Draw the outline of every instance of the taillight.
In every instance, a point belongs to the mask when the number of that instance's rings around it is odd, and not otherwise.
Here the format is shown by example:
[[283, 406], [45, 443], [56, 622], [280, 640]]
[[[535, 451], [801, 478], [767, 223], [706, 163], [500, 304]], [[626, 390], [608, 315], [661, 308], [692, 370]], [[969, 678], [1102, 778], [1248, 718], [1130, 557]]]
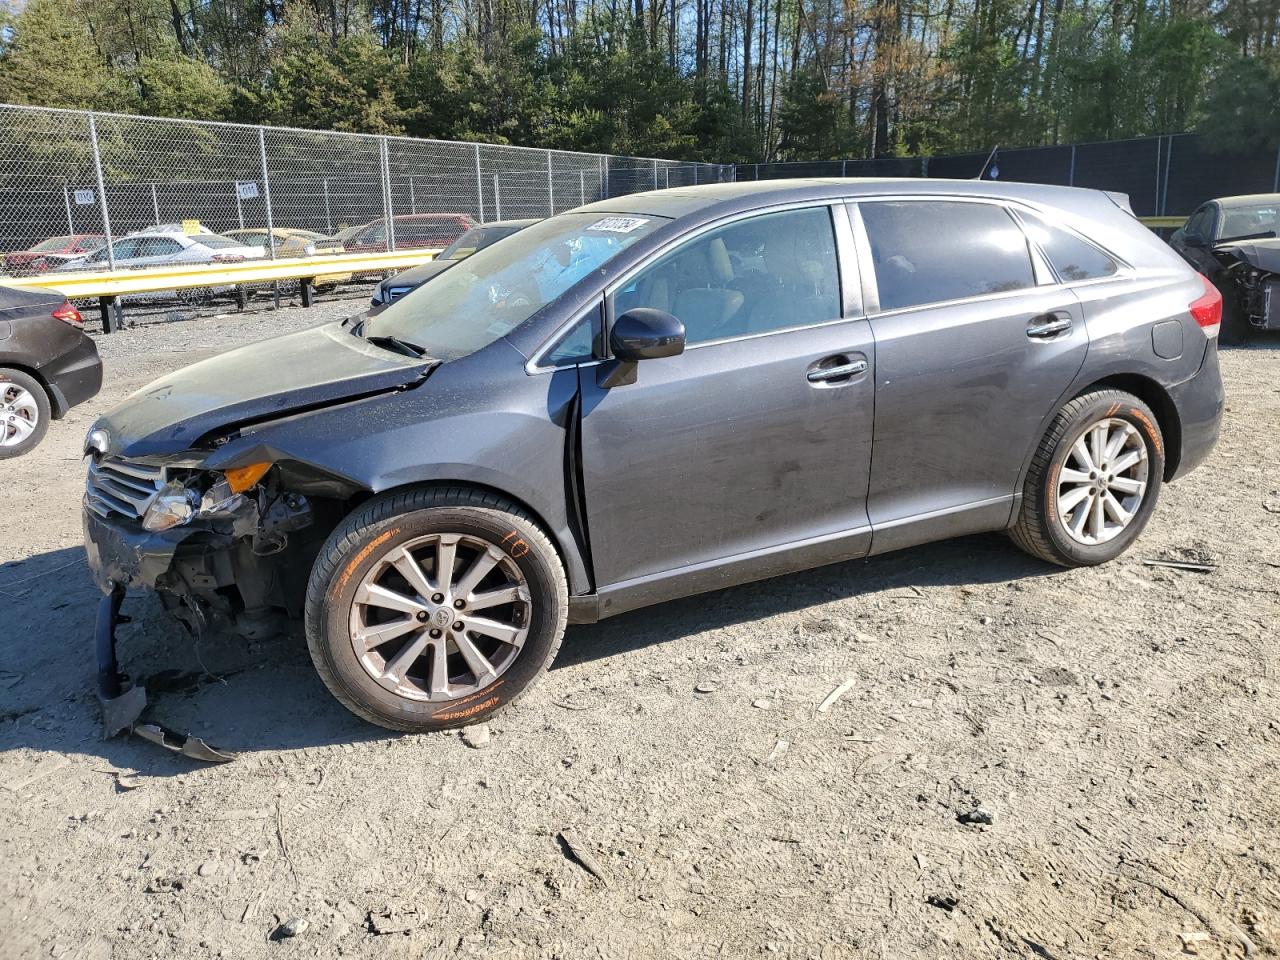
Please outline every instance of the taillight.
[[77, 309], [68, 301], [64, 301], [62, 305], [52, 311], [51, 316], [78, 329], [82, 329], [84, 324], [83, 320]]
[[244, 262], [246, 258], [240, 254], [215, 254], [212, 258], [212, 263], [223, 263], [227, 264]]
[[1198, 274], [1205, 288], [1201, 297], [1192, 302], [1189, 307], [1189, 311], [1207, 337], [1216, 337], [1219, 332], [1223, 310], [1223, 297], [1219, 291], [1204, 275]]

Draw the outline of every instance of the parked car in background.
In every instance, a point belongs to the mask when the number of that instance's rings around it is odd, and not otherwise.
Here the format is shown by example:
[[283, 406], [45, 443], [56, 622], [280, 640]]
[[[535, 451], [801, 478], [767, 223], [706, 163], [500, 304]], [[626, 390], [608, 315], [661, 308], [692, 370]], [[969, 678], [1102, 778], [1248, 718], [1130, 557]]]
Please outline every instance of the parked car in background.
[[35, 447], [46, 433], [50, 419], [61, 419], [72, 407], [95, 396], [101, 387], [102, 367], [93, 340], [84, 333], [81, 315], [59, 292], [13, 286], [0, 286], [0, 459], [16, 457]]
[[[190, 235], [161, 229], [157, 231], [143, 231], [115, 240], [110, 248], [117, 269], [144, 269], [153, 267], [221, 263], [234, 263], [263, 258], [265, 250], [262, 246], [243, 243], [214, 233], [199, 233]], [[93, 253], [68, 262], [58, 267], [58, 271], [106, 270], [109, 262], [108, 247], [104, 246]]]
[[462, 235], [431, 261], [411, 268], [383, 280], [375, 289], [371, 302], [373, 306], [380, 306], [398, 299], [472, 254], [539, 221], [536, 219], [497, 221], [472, 228]]
[[3, 256], [3, 272], [10, 276], [26, 276], [37, 275], [58, 267], [71, 260], [77, 259], [102, 247], [106, 238], [94, 233], [53, 237], [36, 244], [27, 250], [8, 253]]
[[[163, 377], [98, 419], [88, 439], [92, 461], [84, 501], [88, 562], [102, 591], [98, 637], [109, 638], [126, 588], [154, 588], [192, 625], [219, 618], [251, 635], [270, 615], [303, 617], [312, 660], [331, 693], [358, 716], [393, 729], [423, 731], [479, 722], [519, 697], [555, 658], [567, 622], [589, 622], [674, 598], [949, 537], [1002, 530], [1036, 559], [1070, 568], [1105, 563], [1129, 549], [1153, 514], [1162, 486], [1196, 467], [1216, 443], [1224, 398], [1215, 349], [1222, 297], [1114, 199], [1099, 191], [984, 181], [831, 179], [720, 184], [622, 196], [551, 217], [479, 252], [432, 280], [430, 290], [353, 319], [254, 344]], [[104, 495], [121, 475], [141, 480], [141, 495], [126, 503]]]
[[[227, 231], [222, 235], [241, 243], [255, 245], [263, 250], [263, 256], [270, 256], [267, 245], [269, 234], [277, 258], [303, 258], [343, 254], [345, 250], [342, 241], [315, 232], [298, 229], [277, 227], [269, 231], [265, 228], [247, 228]], [[330, 286], [351, 281], [351, 272], [320, 275], [314, 278], [317, 286]]]
[[1238, 343], [1246, 340], [1257, 330], [1280, 330], [1280, 194], [1259, 194], [1218, 198], [1202, 204], [1170, 238], [1170, 244], [1190, 264], [1213, 282], [1224, 297], [1223, 342]]
[[[402, 249], [445, 248], [476, 224], [470, 215], [463, 213], [404, 214], [393, 217], [395, 248]], [[390, 249], [385, 218], [380, 218], [369, 223], [348, 228], [336, 234], [335, 238], [343, 244], [347, 252], [380, 252]]]

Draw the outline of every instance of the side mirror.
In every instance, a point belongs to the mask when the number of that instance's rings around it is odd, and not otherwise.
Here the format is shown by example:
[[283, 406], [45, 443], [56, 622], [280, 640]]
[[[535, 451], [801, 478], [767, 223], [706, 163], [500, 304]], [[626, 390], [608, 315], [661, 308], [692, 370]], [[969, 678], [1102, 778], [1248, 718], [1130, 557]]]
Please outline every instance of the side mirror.
[[653, 308], [636, 308], [621, 315], [615, 319], [610, 332], [609, 343], [614, 359], [597, 368], [597, 384], [604, 389], [636, 382], [636, 366], [639, 361], [674, 356], [685, 350], [685, 328], [683, 323], [673, 315]]
[[636, 308], [616, 318], [610, 333], [610, 347], [617, 360], [629, 362], [673, 356], [682, 353], [685, 347], [685, 326], [678, 318], [661, 310], [650, 308]]

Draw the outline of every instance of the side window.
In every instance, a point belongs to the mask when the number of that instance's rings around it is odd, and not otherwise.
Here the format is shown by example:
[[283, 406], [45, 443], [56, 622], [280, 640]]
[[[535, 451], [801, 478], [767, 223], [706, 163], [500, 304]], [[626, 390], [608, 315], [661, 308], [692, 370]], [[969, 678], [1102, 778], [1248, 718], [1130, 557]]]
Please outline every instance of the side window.
[[686, 325], [686, 342], [692, 344], [825, 322], [841, 317], [839, 279], [834, 236], [828, 207], [824, 206], [751, 217], [700, 235], [641, 271], [615, 296], [614, 316], [638, 307], [652, 307], [672, 313]]
[[542, 366], [563, 366], [592, 359], [594, 352], [594, 342], [599, 323], [600, 310], [596, 308], [576, 323], [565, 333], [551, 350], [545, 354], [541, 362]]
[[152, 237], [141, 240], [138, 256], [168, 256], [177, 253], [181, 248], [181, 244], [172, 239]]
[[1109, 277], [1117, 272], [1118, 264], [1114, 259], [1090, 243], [1065, 230], [1051, 225], [1039, 216], [1020, 211], [1019, 216], [1024, 220], [1033, 241], [1038, 244], [1060, 278], [1066, 282]]
[[140, 241], [133, 239], [128, 239], [115, 242], [113, 246], [112, 254], [116, 260], [135, 258], [139, 256], [139, 249]]
[[858, 205], [869, 237], [882, 311], [1035, 287], [1036, 279], [1026, 236], [1004, 208], [993, 204], [941, 200], [867, 201]]
[[1184, 228], [1184, 233], [1211, 240], [1214, 216], [1212, 207], [1206, 204], [1197, 210], [1188, 221]]

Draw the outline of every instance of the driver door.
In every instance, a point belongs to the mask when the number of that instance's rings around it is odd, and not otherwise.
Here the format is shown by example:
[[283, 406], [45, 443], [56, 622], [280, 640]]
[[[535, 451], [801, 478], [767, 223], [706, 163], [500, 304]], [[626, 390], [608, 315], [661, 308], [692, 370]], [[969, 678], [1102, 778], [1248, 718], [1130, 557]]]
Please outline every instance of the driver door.
[[[638, 271], [611, 294], [609, 317], [642, 306], [674, 313], [686, 326], [686, 350], [682, 355], [640, 362], [636, 382], [609, 388], [598, 385], [597, 367], [580, 367], [582, 468], [589, 533], [602, 612], [614, 613], [658, 600], [865, 554], [870, 540], [866, 506], [873, 414], [874, 342], [858, 303], [842, 301], [840, 262], [853, 263], [839, 254], [830, 207], [821, 205], [745, 218], [699, 234]], [[849, 276], [844, 287], [857, 289], [857, 276]]]

